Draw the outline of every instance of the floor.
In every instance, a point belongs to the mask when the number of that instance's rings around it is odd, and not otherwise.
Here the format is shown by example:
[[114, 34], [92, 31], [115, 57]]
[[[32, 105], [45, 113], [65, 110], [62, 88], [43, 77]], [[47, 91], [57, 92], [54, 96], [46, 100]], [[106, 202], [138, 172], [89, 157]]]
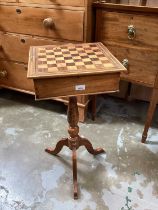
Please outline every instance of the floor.
[[57, 140], [64, 136], [67, 136], [67, 131], [66, 108], [62, 103], [53, 101], [45, 101], [35, 102], [33, 96], [31, 96], [6, 90], [0, 90], [0, 191], [0, 209], [3, 210], [103, 210], [158, 210], [158, 204], [158, 111], [155, 116], [153, 126], [150, 130], [147, 144], [140, 143], [144, 120], [148, 105], [147, 103], [134, 101], [130, 102], [104, 95], [97, 98], [97, 118], [94, 123], [90, 118], [90, 113], [88, 113], [88, 120], [83, 124], [80, 123], [80, 134], [92, 140], [94, 147], [101, 146], [106, 149], [106, 154], [99, 155], [95, 157], [91, 155], [83, 148], [78, 149], [78, 179], [80, 191], [80, 196], [78, 200], [73, 200], [72, 193], [71, 152], [65, 146], [59, 157], [52, 156], [44, 152], [44, 148], [48, 146], [55, 146]]

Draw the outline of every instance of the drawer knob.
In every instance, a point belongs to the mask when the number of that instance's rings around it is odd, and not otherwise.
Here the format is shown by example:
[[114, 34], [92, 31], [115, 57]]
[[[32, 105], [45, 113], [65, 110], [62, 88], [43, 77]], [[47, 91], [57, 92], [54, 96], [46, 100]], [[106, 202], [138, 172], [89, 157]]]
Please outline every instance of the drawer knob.
[[123, 59], [122, 63], [125, 68], [128, 69], [129, 63], [128, 59], [126, 58], [124, 59]]
[[21, 9], [16, 8], [18, 9], [16, 9], [17, 14], [21, 14]]
[[1, 70], [0, 73], [0, 79], [6, 78], [7, 76], [7, 71], [5, 70]]
[[133, 25], [129, 25], [128, 28], [128, 39], [133, 40], [136, 36], [136, 30], [134, 26]]
[[52, 18], [47, 18], [43, 20], [43, 24], [45, 28], [50, 29], [52, 29], [54, 25], [54, 22]]

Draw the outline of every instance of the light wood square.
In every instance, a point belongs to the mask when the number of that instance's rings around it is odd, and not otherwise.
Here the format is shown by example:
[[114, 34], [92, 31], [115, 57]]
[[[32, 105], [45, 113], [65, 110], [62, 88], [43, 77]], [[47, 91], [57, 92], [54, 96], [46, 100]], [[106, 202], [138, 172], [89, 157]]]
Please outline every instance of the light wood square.
[[57, 72], [58, 70], [58, 68], [56, 67], [49, 67], [48, 69], [48, 73], [53, 72]]
[[77, 70], [77, 67], [75, 66], [67, 66], [67, 69], [70, 70]]
[[84, 64], [84, 62], [75, 62], [75, 65], [78, 66], [83, 66]]
[[74, 63], [74, 60], [65, 60], [65, 63]]

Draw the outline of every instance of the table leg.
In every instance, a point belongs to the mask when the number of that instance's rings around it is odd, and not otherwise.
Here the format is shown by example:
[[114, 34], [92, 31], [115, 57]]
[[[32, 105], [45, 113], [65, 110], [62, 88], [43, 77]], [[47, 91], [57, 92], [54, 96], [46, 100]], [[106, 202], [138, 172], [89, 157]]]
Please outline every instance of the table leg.
[[70, 97], [69, 98], [69, 102], [68, 109], [67, 118], [69, 125], [68, 132], [69, 134], [69, 138], [64, 138], [58, 142], [55, 148], [56, 149], [49, 148], [44, 151], [48, 152], [50, 154], [55, 155], [59, 153], [63, 147], [64, 146], [70, 147], [69, 148], [71, 151], [72, 149], [72, 161], [73, 175], [74, 193], [74, 199], [78, 199], [78, 193], [77, 174], [77, 157], [76, 153], [77, 149], [81, 146], [85, 146], [89, 153], [96, 155], [104, 152], [105, 151], [101, 148], [93, 149], [93, 147], [89, 140], [85, 138], [81, 138], [79, 135], [79, 129], [78, 125], [79, 119], [79, 115], [77, 103], [77, 98], [74, 96]]
[[77, 158], [76, 149], [73, 149], [72, 151], [72, 155], [73, 169], [73, 177], [74, 191], [74, 199], [78, 199], [78, 191], [77, 176]]
[[151, 98], [150, 100], [150, 104], [149, 106], [147, 115], [145, 124], [144, 129], [142, 136], [142, 138], [141, 142], [144, 143], [146, 142], [146, 140], [149, 128], [151, 124], [153, 117], [156, 107], [157, 103], [158, 89], [154, 88], [152, 92]]

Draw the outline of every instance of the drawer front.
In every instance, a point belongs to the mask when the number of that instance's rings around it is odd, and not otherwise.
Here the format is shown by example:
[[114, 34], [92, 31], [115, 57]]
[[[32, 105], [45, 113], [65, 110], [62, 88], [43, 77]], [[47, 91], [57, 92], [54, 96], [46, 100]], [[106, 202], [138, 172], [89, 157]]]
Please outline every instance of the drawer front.
[[140, 49], [127, 48], [115, 45], [107, 45], [108, 48], [121, 63], [124, 59], [127, 59], [128, 60], [128, 64], [127, 69], [128, 69], [128, 73], [123, 73], [121, 74], [121, 78], [132, 82], [143, 84], [149, 86], [153, 86], [155, 80], [156, 74], [158, 70], [158, 51], [155, 51]]
[[98, 11], [97, 18], [97, 22], [98, 26], [96, 34], [99, 41], [103, 41], [107, 40], [113, 42], [121, 43], [125, 44], [138, 46], [143, 47], [148, 47], [148, 48], [152, 47], [157, 48], [158, 46], [158, 15], [149, 16], [147, 15], [145, 16], [141, 15], [131, 14], [112, 12], [102, 11], [101, 16], [100, 15], [100, 11]]
[[33, 3], [37, 4], [35, 3], [40, 4], [54, 4], [58, 5], [71, 6], [84, 6], [84, 0], [39, 0], [41, 1], [37, 0], [19, 0], [20, 3], [24, 3], [35, 4]]
[[[53, 97], [64, 96], [83, 95], [110, 92], [118, 91], [119, 87], [120, 73], [113, 73], [109, 74], [105, 73], [106, 74], [94, 75], [87, 75], [81, 76], [75, 77], [77, 76], [72, 76], [64, 78], [65, 77], [51, 78], [34, 79], [35, 89], [36, 99], [48, 99]], [[84, 83], [85, 89], [83, 90], [77, 90], [76, 87], [81, 84], [83, 85]], [[94, 86], [95, 83], [95, 88]]]
[[0, 11], [1, 9], [0, 16], [0, 28], [4, 31], [18, 33], [35, 35], [61, 39], [73, 40], [78, 41], [83, 41], [83, 27], [84, 15], [84, 11], [75, 11], [71, 10], [53, 9], [39, 8], [27, 7], [5, 6], [0, 6]]
[[29, 50], [30, 46], [47, 45], [52, 45], [63, 44], [63, 42], [59, 41], [55, 41], [51, 39], [47, 39], [35, 37], [24, 35], [5, 34], [0, 34], [0, 38], [2, 47], [0, 49], [0, 58], [2, 58], [6, 60], [10, 60], [15, 61], [27, 63], [28, 61]]
[[[27, 79], [27, 67], [25, 65], [21, 64], [19, 64], [11, 62], [4, 61], [0, 61], [0, 85], [6, 87], [16, 89], [20, 89], [22, 91], [28, 91], [32, 92], [34, 91], [34, 87], [33, 82], [31, 79]], [[2, 70], [4, 72], [3, 77], [2, 79], [2, 74], [1, 74]]]

